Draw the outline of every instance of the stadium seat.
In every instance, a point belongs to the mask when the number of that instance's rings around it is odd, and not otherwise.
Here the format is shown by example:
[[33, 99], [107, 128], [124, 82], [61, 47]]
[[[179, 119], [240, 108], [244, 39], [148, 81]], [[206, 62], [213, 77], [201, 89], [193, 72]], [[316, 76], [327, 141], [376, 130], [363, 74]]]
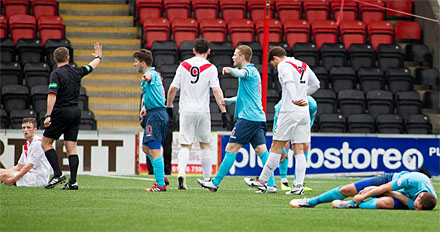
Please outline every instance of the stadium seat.
[[164, 0], [163, 3], [165, 12], [169, 21], [173, 23], [174, 19], [181, 18], [189, 18], [190, 16], [190, 0]]
[[340, 113], [346, 117], [347, 117], [352, 114], [363, 114], [365, 110], [365, 99], [364, 94], [363, 92], [358, 90], [349, 89], [347, 90], [342, 90], [338, 92], [338, 103], [340, 111]]
[[312, 68], [319, 65], [319, 61], [320, 62], [318, 49], [316, 45], [312, 43], [295, 43], [293, 47], [292, 53], [296, 60], [297, 59], [307, 63]]
[[221, 19], [204, 19], [199, 21], [200, 31], [200, 33], [201, 37], [206, 39], [210, 42], [225, 42], [226, 40], [226, 23]]
[[406, 58], [405, 56], [405, 61], [415, 62], [417, 65], [422, 66], [426, 66], [431, 67], [432, 65], [432, 55], [428, 46], [424, 44], [408, 44], [405, 48]]
[[144, 43], [143, 43], [146, 48], [151, 48], [152, 45], [154, 41], [167, 41], [169, 40], [170, 26], [169, 21], [165, 18], [146, 18], [143, 22], [143, 37]]
[[21, 109], [19, 110], [14, 110], [10, 112], [10, 125], [11, 129], [20, 129], [22, 128], [22, 124], [23, 118], [36, 118], [36, 114], [33, 110], [27, 109]]
[[349, 49], [351, 44], [365, 44], [366, 42], [366, 33], [365, 24], [360, 21], [342, 21], [339, 26], [339, 30], [342, 42], [344, 43], [346, 49]]
[[40, 62], [44, 61], [44, 48], [41, 42], [41, 40], [37, 39], [19, 39], [16, 46], [16, 50], [19, 58], [18, 59], [20, 63], [22, 66], [30, 62]]
[[376, 54], [373, 48], [370, 44], [351, 44], [348, 53], [350, 64], [356, 71], [360, 68], [367, 68], [374, 67], [376, 62]]
[[209, 56], [209, 60], [215, 65], [217, 66], [221, 65], [230, 66], [232, 65], [232, 57], [234, 52], [234, 48], [230, 42], [211, 42], [210, 45], [211, 52]]
[[146, 18], [161, 18], [163, 9], [162, 0], [136, 0], [136, 9], [137, 17], [139, 24], [143, 24], [144, 23]]
[[224, 131], [228, 129], [221, 126], [223, 125], [222, 116], [221, 112], [211, 112], [211, 130], [214, 131]]
[[394, 29], [392, 23], [388, 21], [377, 21], [373, 22], [370, 22], [367, 27], [368, 35], [370, 44], [373, 46], [374, 50], [377, 50], [378, 45], [381, 44], [391, 44], [393, 43], [394, 33]]
[[176, 71], [179, 65], [177, 64], [165, 64], [161, 66], [160, 69], [161, 76], [165, 79], [173, 79], [176, 73]]
[[330, 70], [330, 68], [335, 67], [346, 66], [347, 61], [346, 50], [343, 44], [339, 43], [324, 43], [321, 48], [321, 56], [322, 66], [323, 66], [328, 70]]
[[35, 39], [36, 35], [36, 24], [35, 17], [30, 15], [14, 15], [9, 18], [9, 31], [13, 40], [14, 44], [15, 45], [16, 45], [18, 40], [21, 39]]
[[378, 115], [376, 119], [376, 123], [377, 133], [394, 134], [402, 134], [404, 131], [404, 127], [402, 118], [398, 115], [392, 114], [380, 114], [382, 115]]
[[12, 85], [22, 85], [22, 79], [21, 74], [22, 76], [21, 70], [21, 66], [16, 62], [1, 62], [0, 65], [0, 88], [5, 86]]
[[350, 133], [374, 133], [375, 131], [375, 121], [373, 117], [371, 115], [367, 114], [352, 114], [347, 117], [348, 131]]
[[393, 95], [391, 92], [382, 90], [373, 90], [366, 93], [366, 103], [368, 111], [368, 113], [374, 117], [375, 119], [378, 115], [385, 114], [393, 114], [394, 112], [394, 103]]
[[253, 54], [251, 59], [251, 63], [258, 65], [258, 64], [262, 64], [262, 47], [260, 43], [256, 42], [240, 42], [236, 45], [238, 46], [241, 45], [245, 45], [249, 46], [252, 50], [252, 54]]
[[277, 46], [280, 47], [284, 49], [288, 55], [288, 57], [290, 53], [291, 55], [291, 51], [290, 48], [288, 44], [284, 42], [269, 42], [269, 47]]
[[221, 76], [220, 79], [220, 83], [221, 87], [224, 91], [225, 95], [225, 97], [229, 97], [236, 96], [237, 94], [238, 83], [238, 79], [234, 77], [230, 76]]
[[53, 53], [56, 48], [60, 47], [64, 47], [68, 48], [69, 52], [70, 59], [70, 63], [73, 63], [74, 61], [74, 56], [72, 47], [70, 41], [66, 39], [48, 39], [46, 42], [45, 48], [47, 56], [47, 59], [46, 59], [49, 66], [52, 67], [55, 65], [56, 65], [54, 60]]
[[253, 21], [252, 21], [248, 19], [237, 19], [230, 21], [228, 24], [228, 33], [230, 37], [230, 40], [235, 48], [239, 42], [254, 42], [254, 38], [255, 32], [254, 25]]
[[379, 7], [384, 7], [385, 5], [384, 1], [380, 0], [364, 0], [359, 2], [359, 11], [360, 17], [365, 24], [367, 24], [374, 21], [380, 21], [384, 20], [385, 10]]
[[244, 0], [219, 0], [220, 7], [220, 11], [224, 20], [229, 24], [231, 22], [240, 19], [244, 19], [245, 17], [246, 5], [246, 1]]
[[432, 125], [429, 116], [422, 114], [416, 114], [414, 115], [410, 115], [404, 120], [407, 133], [410, 134], [432, 134]]
[[317, 77], [320, 82], [320, 88], [323, 89], [328, 89], [329, 87], [329, 78], [327, 70], [322, 66], [317, 66], [311, 69], [313, 70], [313, 71]]
[[313, 97], [317, 102], [318, 108], [317, 115], [325, 114], [329, 114], [336, 113], [337, 104], [336, 103], [336, 95], [334, 91], [330, 89], [324, 89], [320, 88], [312, 95]]
[[357, 73], [357, 78], [360, 86], [360, 90], [366, 93], [372, 90], [384, 90], [385, 85], [385, 81], [384, 74], [383, 70], [379, 68], [360, 68]]
[[343, 115], [337, 114], [321, 114], [319, 117], [319, 132], [326, 133], [344, 133], [346, 130], [345, 118]]
[[[274, 82], [278, 82], [278, 77], [277, 75], [276, 80], [274, 79], [271, 66], [268, 66], [267, 72], [268, 72], [267, 88], [270, 89], [274, 89], [279, 92], [282, 92], [278, 90], [280, 89], [274, 88]], [[263, 65], [261, 64], [255, 64], [255, 68], [257, 69], [260, 74], [261, 77], [262, 75], [262, 69]]]
[[42, 16], [54, 16], [58, 15], [58, 4], [57, 0], [32, 0], [30, 1], [31, 5], [31, 11], [32, 15], [34, 15], [37, 20]]
[[312, 25], [312, 35], [314, 39], [314, 41], [318, 48], [318, 50], [320, 50], [323, 43], [337, 43], [338, 41], [338, 32], [336, 23], [332, 20], [317, 20], [319, 21], [315, 21]]
[[[261, 20], [265, 18], [265, 13], [266, 1], [256, 0], [247, 0], [247, 4], [248, 10], [247, 10], [249, 13], [251, 21], [252, 20], [255, 22], [259, 20]], [[269, 9], [269, 18], [273, 18], [274, 11], [275, 7], [275, 1], [271, 1], [270, 4], [268, 11]]]
[[78, 106], [80, 109], [81, 110], [89, 110], [88, 105], [88, 98], [87, 93], [85, 88], [81, 86], [80, 88], [80, 92]]
[[63, 19], [59, 16], [41, 16], [38, 20], [38, 30], [43, 46], [45, 46], [47, 39], [64, 39], [65, 29]]
[[329, 72], [332, 85], [332, 89], [336, 92], [338, 92], [344, 90], [351, 90], [355, 89], [356, 85], [356, 76], [355, 71], [353, 68], [349, 67], [332, 67]]
[[396, 41], [407, 42], [416, 42], [420, 41], [421, 37], [421, 31], [420, 24], [416, 21], [399, 21], [395, 23], [395, 37]]
[[419, 93], [415, 91], [407, 91], [403, 92], [399, 92], [395, 94], [395, 104], [397, 112], [402, 118], [405, 118], [410, 115], [423, 113], [422, 112], [422, 102], [421, 102]]
[[277, 0], [275, 3], [275, 8], [278, 15], [279, 20], [284, 24], [289, 21], [292, 20], [298, 20], [301, 18], [302, 10], [302, 4], [303, 0]]
[[194, 41], [182, 41], [179, 48], [179, 56], [181, 61], [185, 60], [194, 56], [193, 50], [194, 46]]
[[433, 89], [438, 89], [440, 85], [440, 77], [439, 70], [435, 68], [417, 68], [415, 71], [415, 76], [414, 83], [420, 85], [425, 86], [425, 88]]
[[[356, 2], [351, 1], [335, 0], [331, 0], [330, 6], [331, 8], [331, 15], [333, 15], [335, 20], [339, 19], [339, 14], [342, 7], [343, 13], [341, 20], [341, 21], [346, 20], [356, 20], [358, 15], [358, 7]], [[343, 1], [343, 5], [341, 8], [342, 3]]]
[[440, 92], [438, 91], [427, 91], [426, 93], [425, 91], [423, 98], [424, 108], [439, 110], [440, 108]]
[[38, 129], [45, 129], [44, 123], [45, 119], [46, 111], [40, 111], [42, 112], [38, 112], [36, 113], [37, 117], [37, 123]]
[[24, 66], [24, 77], [26, 85], [30, 91], [34, 86], [42, 85], [46, 85], [46, 95], [47, 93], [47, 87], [49, 83], [50, 70], [49, 66], [45, 63], [26, 63]]
[[[237, 91], [238, 83], [235, 84], [237, 84], [235, 88], [231, 88], [225, 87], [224, 88], [226, 81], [221, 81], [222, 90], [223, 88], [224, 90], [224, 96], [227, 97], [232, 97], [237, 96]], [[227, 79], [229, 79], [228, 77]]]
[[29, 12], [29, 0], [3, 0], [2, 3], [4, 14], [8, 17], [15, 15], [27, 15]]
[[321, 20], [325, 20], [329, 19], [329, 8], [330, 10], [329, 0], [305, 0], [303, 3], [304, 10], [305, 14], [305, 17], [310, 24], [312, 24], [316, 21]]
[[0, 15], [0, 39], [5, 38], [9, 37], [8, 36], [7, 24], [8, 25], [7, 17], [3, 15]]
[[284, 22], [283, 29], [284, 34], [286, 38], [286, 41], [289, 45], [292, 50], [293, 46], [297, 43], [308, 43], [310, 40], [310, 27], [307, 21], [302, 19], [297, 19], [299, 20], [288, 20]]
[[11, 62], [15, 60], [15, 48], [13, 43], [11, 39], [9, 38], [0, 38], [0, 51], [1, 49], [0, 58], [0, 62]]
[[31, 90], [31, 95], [30, 93], [32, 108], [33, 110], [39, 113], [45, 111], [43, 112], [47, 111], [47, 103], [48, 89], [48, 85], [40, 85], [38, 86], [34, 86]]
[[153, 42], [151, 50], [154, 58], [153, 62], [155, 67], [161, 67], [161, 65], [166, 64], [177, 64], [178, 62], [178, 57], [177, 48], [176, 44], [172, 41], [155, 41], [157, 42]]
[[386, 73], [386, 76], [388, 84], [388, 89], [395, 94], [396, 92], [405, 91], [409, 91], [413, 89], [413, 78], [410, 71], [406, 68], [389, 68]]
[[2, 99], [4, 109], [8, 112], [10, 112], [13, 110], [20, 110], [29, 108], [29, 101], [28, 97], [29, 93], [28, 89], [24, 86], [20, 85], [9, 85], [7, 86], [3, 86], [1, 90], [1, 101]]
[[192, 10], [196, 19], [200, 22], [200, 20], [205, 19], [214, 19], [218, 18], [218, 1], [216, 0], [192, 0]]
[[[411, 14], [413, 10], [414, 4], [414, 0], [387, 0], [386, 3], [386, 7], [392, 9], [400, 11]], [[386, 12], [387, 17], [392, 17], [407, 18], [411, 18], [412, 16], [405, 14], [388, 10]]]
[[377, 51], [378, 55], [378, 63], [380, 68], [384, 70], [386, 70], [389, 68], [400, 68], [404, 67], [403, 60], [404, 60], [404, 56], [403, 52], [401, 48], [398, 44], [380, 44], [378, 47]]
[[[282, 25], [280, 21], [276, 19], [270, 19], [269, 30], [269, 42], [282, 42]], [[264, 19], [262, 20], [258, 20], [256, 23], [256, 32], [258, 37], [258, 41], [259, 41], [261, 45], [263, 45], [264, 31]]]
[[80, 130], [95, 130], [97, 129], [95, 117], [92, 111], [81, 111], [81, 119], [79, 127]]
[[172, 33], [174, 36], [174, 40], [177, 46], [178, 47], [179, 47], [181, 42], [190, 40], [192, 41], [196, 39], [198, 34], [198, 24], [196, 20], [195, 19], [187, 18], [176, 18], [172, 23]]
[[4, 109], [0, 109], [0, 128], [4, 129], [8, 129], [10, 125], [9, 120], [9, 118], [5, 110]]

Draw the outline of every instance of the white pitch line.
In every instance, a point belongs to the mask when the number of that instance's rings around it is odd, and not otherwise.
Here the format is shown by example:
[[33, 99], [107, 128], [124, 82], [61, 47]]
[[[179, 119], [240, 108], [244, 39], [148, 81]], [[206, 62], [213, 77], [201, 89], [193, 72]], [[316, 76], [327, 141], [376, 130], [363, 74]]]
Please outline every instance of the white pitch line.
[[151, 181], [155, 181], [155, 179], [149, 178], [133, 177], [124, 176], [110, 175], [90, 175], [88, 176], [104, 177], [120, 179], [129, 179], [138, 180]]

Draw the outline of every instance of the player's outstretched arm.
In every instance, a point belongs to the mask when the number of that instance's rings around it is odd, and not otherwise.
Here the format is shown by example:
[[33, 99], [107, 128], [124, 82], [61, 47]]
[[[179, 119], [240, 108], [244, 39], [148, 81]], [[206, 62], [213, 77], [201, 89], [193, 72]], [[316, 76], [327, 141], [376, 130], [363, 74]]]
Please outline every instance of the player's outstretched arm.
[[95, 57], [94, 58], [89, 64], [94, 70], [99, 64], [101, 60], [102, 54], [102, 45], [98, 43], [95, 43], [94, 46], [94, 53], [91, 54]]

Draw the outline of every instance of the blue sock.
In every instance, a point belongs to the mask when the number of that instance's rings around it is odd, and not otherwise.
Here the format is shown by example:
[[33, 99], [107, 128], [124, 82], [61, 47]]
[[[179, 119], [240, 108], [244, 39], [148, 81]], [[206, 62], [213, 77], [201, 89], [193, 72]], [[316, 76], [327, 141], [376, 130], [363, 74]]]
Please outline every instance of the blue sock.
[[339, 191], [339, 189], [342, 187], [340, 186], [339, 186], [320, 195], [316, 197], [310, 199], [309, 202], [312, 205], [316, 205], [322, 203], [330, 202], [334, 200], [339, 199], [341, 200], [346, 198], [346, 196], [342, 195]]
[[152, 161], [152, 164], [156, 181], [156, 183], [159, 187], [163, 187], [165, 184], [164, 177], [165, 179], [164, 170], [164, 164], [163, 159], [162, 157], [158, 157]]
[[365, 201], [364, 201], [359, 204], [359, 208], [366, 209], [377, 209], [376, 204], [376, 203], [378, 200], [379, 199], [374, 197], [369, 200]]
[[307, 163], [308, 159], [308, 152], [304, 152], [305, 158]]
[[220, 182], [222, 181], [225, 176], [229, 171], [233, 165], [236, 159], [236, 154], [235, 154], [231, 152], [226, 152], [225, 156], [217, 172], [217, 174], [213, 180], [214, 181], [212, 181], [215, 186], [219, 186]]
[[280, 162], [279, 167], [279, 171], [281, 179], [282, 178], [287, 178], [288, 166], [288, 159], [286, 158], [282, 161], [284, 162]]
[[[269, 154], [269, 152], [267, 151], [264, 152], [259, 155], [260, 160], [261, 159], [263, 166], [264, 166], [267, 161]], [[272, 187], [275, 185], [274, 175], [273, 172], [269, 179], [267, 183], [267, 186]]]

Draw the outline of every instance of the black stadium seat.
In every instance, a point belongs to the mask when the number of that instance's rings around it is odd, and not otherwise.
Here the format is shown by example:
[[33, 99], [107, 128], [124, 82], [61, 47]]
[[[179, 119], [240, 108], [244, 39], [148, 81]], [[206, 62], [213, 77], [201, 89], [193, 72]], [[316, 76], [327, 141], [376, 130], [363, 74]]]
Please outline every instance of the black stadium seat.
[[26, 86], [30, 89], [35, 86], [42, 85], [48, 85], [49, 83], [50, 70], [49, 66], [45, 63], [26, 63], [24, 66], [24, 75]]
[[0, 51], [1, 49], [0, 58], [0, 62], [10, 62], [15, 61], [15, 48], [13, 44], [13, 41], [9, 38], [1, 38], [0, 41]]
[[19, 39], [16, 46], [16, 50], [19, 58], [19, 62], [22, 66], [27, 63], [34, 62], [42, 62], [44, 57], [44, 48], [40, 39]]
[[0, 65], [0, 87], [3, 87], [9, 85], [22, 85], [21, 68], [21, 66], [16, 62], [1, 62]]
[[402, 118], [398, 115], [394, 114], [380, 114], [382, 115], [378, 115], [376, 119], [376, 123], [377, 133], [398, 134], [400, 134], [404, 132], [404, 126]]
[[153, 60], [155, 68], [156, 67], [161, 67], [161, 65], [166, 64], [177, 64], [178, 62], [178, 57], [177, 48], [176, 44], [172, 41], [154, 41], [151, 50], [154, 58]]
[[38, 113], [42, 112], [47, 110], [47, 104], [48, 86], [46, 85], [38, 85], [40, 86], [35, 86], [31, 89], [31, 93], [32, 109]]
[[327, 70], [322, 66], [317, 66], [313, 68], [312, 69], [320, 82], [320, 88], [324, 89], [328, 89], [329, 87], [329, 78]]
[[211, 52], [209, 56], [209, 60], [215, 65], [217, 66], [222, 65], [228, 66], [232, 65], [232, 57], [234, 52], [234, 48], [231, 42], [211, 42], [209, 46], [210, 46]]
[[377, 51], [378, 53], [378, 63], [380, 68], [384, 70], [386, 70], [389, 68], [399, 68], [403, 67], [404, 54], [400, 46], [396, 44], [379, 44]]
[[319, 117], [319, 131], [322, 132], [342, 133], [344, 133], [346, 129], [345, 121], [345, 117], [343, 115], [335, 114], [321, 114]]
[[363, 114], [365, 110], [365, 98], [363, 92], [358, 90], [343, 90], [338, 93], [338, 101], [340, 112], [340, 113], [346, 117], [347, 117], [352, 114]]
[[339, 43], [331, 44], [333, 43], [324, 43], [321, 48], [321, 56], [322, 66], [324, 66], [328, 71], [332, 67], [337, 66], [335, 67], [346, 66], [347, 61], [346, 50], [343, 44]]
[[7, 112], [11, 112], [13, 110], [23, 110], [28, 108], [29, 106], [29, 93], [28, 89], [24, 86], [18, 85], [11, 85], [9, 86], [4, 86], [2, 89], [1, 94], [1, 101], [3, 102], [3, 106]]
[[413, 115], [409, 115], [405, 120], [405, 124], [406, 130], [408, 134], [431, 134], [432, 132], [432, 125], [428, 116], [423, 114], [415, 114]]
[[14, 110], [10, 112], [10, 121], [11, 129], [21, 129], [22, 123], [23, 118], [36, 118], [36, 114], [33, 110], [27, 109], [24, 109], [20, 110]]
[[53, 53], [54, 50], [59, 47], [65, 47], [69, 50], [70, 62], [70, 63], [74, 63], [74, 53], [70, 41], [66, 39], [48, 39], [46, 42], [45, 48], [47, 57], [47, 61], [49, 66], [52, 67], [56, 64], [54, 60]]
[[4, 129], [8, 129], [9, 127], [9, 118], [5, 110], [4, 109], [0, 109], [0, 128]]
[[182, 41], [179, 48], [179, 56], [181, 61], [185, 60], [194, 56], [193, 50], [194, 46], [194, 41]]
[[355, 89], [356, 85], [356, 76], [355, 71], [353, 68], [349, 67], [332, 67], [330, 70], [330, 76], [332, 85], [332, 89], [336, 92], [338, 92], [342, 90]]
[[397, 112], [401, 117], [405, 118], [410, 115], [416, 114], [420, 114], [422, 111], [422, 102], [421, 102], [419, 93], [415, 91], [408, 91], [404, 92], [400, 92], [396, 93], [395, 98], [395, 104]]
[[292, 55], [297, 59], [307, 63], [310, 67], [314, 67], [319, 65], [320, 60], [319, 59], [319, 53], [318, 49], [316, 45], [312, 43], [295, 43], [295, 44], [292, 51]]
[[406, 57], [405, 60], [408, 61], [414, 62], [417, 64], [421, 66], [426, 66], [431, 67], [432, 65], [432, 55], [428, 46], [424, 44], [408, 44], [405, 48], [406, 53]]
[[353, 114], [348, 116], [347, 120], [348, 128], [348, 132], [353, 133], [374, 133], [375, 131], [375, 123], [374, 119], [371, 115], [367, 114]]
[[80, 130], [95, 130], [97, 129], [95, 117], [93, 113], [94, 112], [88, 111], [81, 111], [81, 115]]
[[360, 88], [364, 93], [366, 93], [372, 90], [383, 90], [385, 86], [385, 82], [384, 73], [382, 69], [378, 68], [360, 68], [357, 73], [357, 77], [359, 82]]
[[348, 53], [349, 58], [351, 67], [352, 67], [356, 70], [363, 67], [367, 68], [374, 67], [375, 65], [376, 57], [375, 59], [376, 54], [373, 48], [370, 44], [351, 44]]
[[323, 113], [327, 114], [336, 113], [337, 106], [336, 101], [336, 95], [334, 91], [330, 89], [319, 89], [312, 95], [315, 100], [316, 100], [318, 107], [317, 115], [319, 115]]
[[440, 92], [438, 91], [430, 91], [424, 93], [423, 102], [424, 100], [424, 107], [430, 109], [434, 109], [439, 110], [440, 108]]
[[89, 110], [88, 105], [89, 105], [88, 102], [88, 98], [86, 90], [83, 86], [82, 88], [81, 86], [80, 91], [78, 106], [80, 109], [81, 110]]
[[439, 70], [435, 68], [417, 68], [415, 71], [415, 75], [414, 84], [418, 84], [432, 89], [434, 88], [438, 88], [440, 85], [440, 77]]
[[413, 90], [413, 79], [410, 70], [406, 68], [389, 68], [386, 73], [386, 76], [388, 84], [388, 89], [395, 94], [396, 92]]
[[366, 95], [366, 102], [368, 110], [368, 113], [374, 117], [375, 119], [378, 115], [383, 114], [390, 114], [394, 113], [394, 103], [393, 95], [391, 92], [383, 90], [372, 90], [374, 91], [369, 91]]

